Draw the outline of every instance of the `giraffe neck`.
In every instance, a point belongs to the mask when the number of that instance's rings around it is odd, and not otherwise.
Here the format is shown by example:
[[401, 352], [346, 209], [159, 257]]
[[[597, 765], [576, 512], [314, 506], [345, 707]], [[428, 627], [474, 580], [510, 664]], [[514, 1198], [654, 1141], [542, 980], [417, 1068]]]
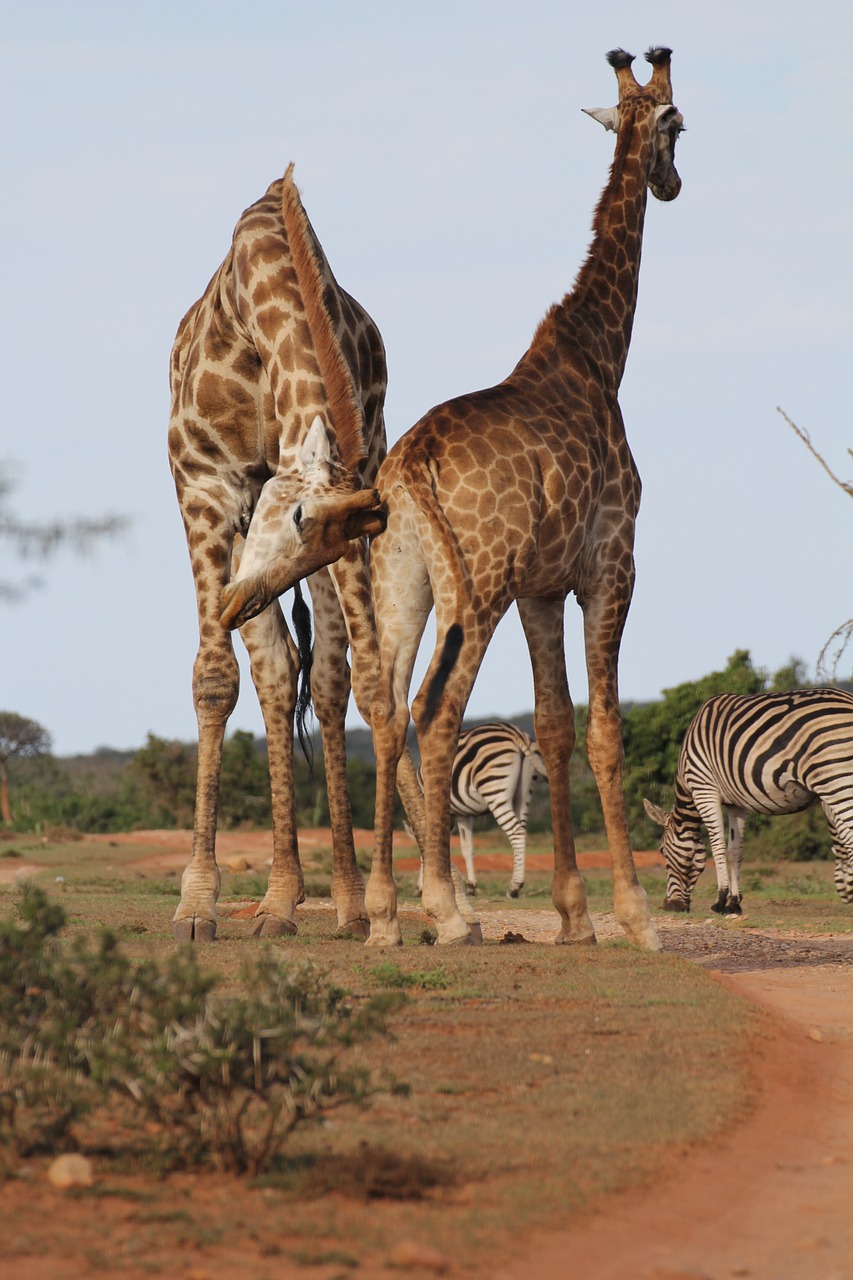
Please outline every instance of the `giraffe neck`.
[[593, 223], [594, 237], [586, 260], [570, 293], [566, 295], [555, 311], [557, 334], [574, 351], [580, 345], [618, 390], [626, 363], [636, 307], [651, 148], [654, 144], [653, 113], [638, 106], [628, 108], [619, 131], [610, 178], [599, 201]]

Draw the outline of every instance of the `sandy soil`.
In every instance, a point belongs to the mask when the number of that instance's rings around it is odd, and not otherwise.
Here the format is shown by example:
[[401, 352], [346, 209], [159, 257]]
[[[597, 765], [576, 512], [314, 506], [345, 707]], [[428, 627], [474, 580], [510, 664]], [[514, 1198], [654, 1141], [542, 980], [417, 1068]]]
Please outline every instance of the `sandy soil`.
[[[676, 918], [659, 926], [664, 947], [706, 967], [720, 981], [767, 1011], [766, 1033], [757, 1047], [753, 1068], [759, 1086], [753, 1115], [716, 1144], [675, 1152], [665, 1176], [653, 1187], [610, 1197], [565, 1230], [534, 1235], [524, 1242], [522, 1257], [510, 1265], [491, 1264], [482, 1274], [494, 1280], [563, 1280], [568, 1274], [590, 1280], [721, 1280], [735, 1276], [764, 1280], [853, 1280], [853, 937], [773, 935], [749, 929], [721, 930], [694, 918]], [[555, 912], [507, 908], [482, 909], [483, 937], [496, 940], [512, 930], [537, 943], [549, 941], [556, 929]], [[163, 851], [145, 857], [146, 869], [164, 871], [183, 867], [189, 848], [189, 832], [145, 832], [126, 837], [103, 837], [107, 843], [157, 844]], [[272, 850], [268, 833], [230, 833], [220, 842], [220, 861], [262, 866]], [[594, 916], [599, 937], [616, 936], [621, 931], [611, 915]], [[329, 844], [328, 832], [301, 832], [301, 846]], [[583, 855], [582, 866], [606, 865], [606, 855]], [[280, 1278], [307, 1273], [286, 1268], [275, 1271]]]

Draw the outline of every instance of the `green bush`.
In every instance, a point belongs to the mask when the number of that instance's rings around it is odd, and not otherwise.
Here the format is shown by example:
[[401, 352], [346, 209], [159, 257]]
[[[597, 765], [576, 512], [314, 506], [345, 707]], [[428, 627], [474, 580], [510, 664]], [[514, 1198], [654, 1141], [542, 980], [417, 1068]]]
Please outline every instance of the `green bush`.
[[167, 1168], [205, 1164], [252, 1175], [271, 1165], [296, 1125], [345, 1104], [363, 1103], [381, 1087], [365, 1070], [347, 1063], [346, 1049], [385, 1030], [388, 1014], [403, 998], [390, 992], [357, 1005], [309, 965], [286, 965], [277, 949], [268, 949], [240, 974], [244, 996], [222, 994], [217, 976], [201, 971], [193, 948], [181, 948], [162, 964], [132, 961], [121, 952], [114, 936], [104, 931], [94, 947], [80, 937], [63, 946], [58, 939], [65, 915], [42, 891], [28, 886], [20, 900], [20, 921], [0, 921], [0, 1136], [8, 1170], [16, 1157], [74, 1144], [73, 1124], [97, 1107], [128, 1108], [149, 1123], [131, 1127], [136, 1142], [149, 1145]]

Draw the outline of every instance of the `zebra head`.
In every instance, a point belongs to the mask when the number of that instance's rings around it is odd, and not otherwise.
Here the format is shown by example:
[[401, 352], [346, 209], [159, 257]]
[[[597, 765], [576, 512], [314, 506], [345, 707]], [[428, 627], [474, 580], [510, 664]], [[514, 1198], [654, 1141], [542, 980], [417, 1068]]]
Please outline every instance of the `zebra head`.
[[684, 821], [673, 811], [667, 811], [644, 798], [644, 809], [648, 816], [663, 828], [660, 850], [663, 855], [667, 873], [665, 898], [662, 904], [663, 910], [689, 913], [693, 888], [705, 865], [706, 851], [699, 825]]

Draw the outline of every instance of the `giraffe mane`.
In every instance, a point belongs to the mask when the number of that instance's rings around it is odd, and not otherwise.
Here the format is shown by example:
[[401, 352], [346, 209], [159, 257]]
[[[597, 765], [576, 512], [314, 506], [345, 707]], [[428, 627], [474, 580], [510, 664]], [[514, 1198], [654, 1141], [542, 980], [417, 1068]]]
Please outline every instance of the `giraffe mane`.
[[325, 285], [323, 267], [327, 265], [306, 213], [293, 178], [293, 166], [291, 162], [285, 174], [282, 187], [282, 214], [291, 254], [321, 375], [328, 399], [332, 428], [342, 462], [353, 474], [367, 455], [365, 440], [364, 412], [351, 372], [342, 352], [331, 317], [324, 300]]
[[[585, 258], [576, 276], [572, 287], [559, 302], [552, 304], [540, 322], [534, 334], [530, 350], [547, 345], [554, 336], [558, 315], [564, 314], [581, 305], [584, 299], [587, 282], [587, 276], [595, 261], [595, 245], [597, 237], [602, 230], [606, 212], [612, 199], [613, 190], [625, 163], [634, 123], [630, 128], [620, 128], [617, 138], [616, 147], [607, 182], [601, 193], [594, 212], [592, 224], [592, 239]], [[627, 102], [620, 110], [631, 110]]]

